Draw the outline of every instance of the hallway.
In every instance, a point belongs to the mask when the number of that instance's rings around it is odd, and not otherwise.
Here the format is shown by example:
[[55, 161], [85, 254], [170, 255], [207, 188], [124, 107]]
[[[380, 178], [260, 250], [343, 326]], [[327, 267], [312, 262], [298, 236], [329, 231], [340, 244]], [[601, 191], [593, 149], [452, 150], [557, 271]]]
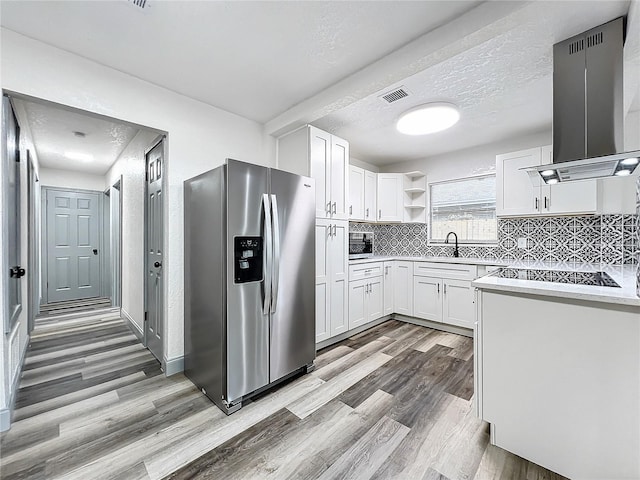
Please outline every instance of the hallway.
[[[168, 380], [162, 373], [159, 362], [140, 343], [120, 317], [117, 309], [108, 308], [87, 313], [41, 317], [36, 320], [17, 397], [12, 429], [1, 436], [1, 478], [51, 478], [68, 472], [109, 452], [157, 431], [189, 414], [193, 407], [189, 402], [195, 396], [202, 400], [200, 409], [206, 404], [202, 396], [181, 374]], [[156, 391], [164, 385], [161, 395]]]

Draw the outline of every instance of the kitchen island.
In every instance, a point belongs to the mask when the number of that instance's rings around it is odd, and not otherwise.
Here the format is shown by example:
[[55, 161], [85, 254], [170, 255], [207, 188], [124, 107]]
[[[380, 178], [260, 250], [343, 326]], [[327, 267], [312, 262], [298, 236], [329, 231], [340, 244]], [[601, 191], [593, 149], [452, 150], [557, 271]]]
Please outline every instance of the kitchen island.
[[620, 287], [561, 283], [556, 280], [570, 281], [558, 271], [568, 272], [567, 265], [518, 265], [513, 269], [547, 268], [551, 273], [536, 272], [538, 279], [545, 276], [556, 281], [531, 281], [532, 275], [514, 274], [515, 278], [502, 278], [492, 274], [476, 280], [478, 319], [475, 331], [475, 354], [476, 404], [478, 416], [491, 424], [491, 440], [493, 444], [570, 478], [581, 479], [640, 479], [640, 301], [636, 288], [636, 267], [603, 267], [596, 265], [577, 265], [572, 269], [584, 272], [605, 271]]

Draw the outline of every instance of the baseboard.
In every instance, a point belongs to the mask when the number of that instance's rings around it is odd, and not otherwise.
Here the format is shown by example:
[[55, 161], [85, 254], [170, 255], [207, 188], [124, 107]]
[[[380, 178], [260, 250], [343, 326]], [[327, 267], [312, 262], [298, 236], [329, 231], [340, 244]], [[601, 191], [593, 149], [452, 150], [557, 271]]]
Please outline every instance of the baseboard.
[[325, 340], [320, 342], [316, 344], [316, 351], [346, 339], [371, 328], [379, 325], [391, 319], [393, 315], [387, 315], [376, 320], [338, 335]]
[[129, 328], [143, 345], [144, 343], [144, 333], [130, 315], [124, 308], [120, 308], [120, 312], [121, 316], [125, 321], [125, 322]]
[[25, 345], [21, 354], [19, 363], [20, 367], [13, 381], [12, 392], [8, 408], [0, 409], [0, 433], [9, 430], [11, 426], [11, 421], [12, 413], [14, 409], [20, 382], [23, 367], [30, 341], [30, 337], [28, 334]]
[[400, 314], [393, 314], [393, 319], [416, 325], [448, 332], [473, 338], [473, 330], [468, 328], [462, 327], [421, 319]]
[[163, 358], [162, 367], [167, 377], [180, 373], [184, 371], [184, 358], [182, 355], [181, 357], [177, 357], [170, 359]]
[[4, 409], [0, 409], [0, 432], [4, 432], [10, 429], [11, 423], [11, 410], [8, 408], [2, 408]]

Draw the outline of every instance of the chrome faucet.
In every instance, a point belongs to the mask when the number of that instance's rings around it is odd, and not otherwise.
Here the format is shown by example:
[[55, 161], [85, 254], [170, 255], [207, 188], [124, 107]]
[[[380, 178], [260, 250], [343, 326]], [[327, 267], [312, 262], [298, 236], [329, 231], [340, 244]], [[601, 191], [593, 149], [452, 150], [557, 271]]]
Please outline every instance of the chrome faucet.
[[458, 242], [458, 238], [456, 233], [452, 231], [448, 233], [445, 240], [445, 243], [449, 244], [449, 236], [453, 234], [455, 238], [455, 246], [453, 256], [457, 258], [458, 256], [459, 258]]

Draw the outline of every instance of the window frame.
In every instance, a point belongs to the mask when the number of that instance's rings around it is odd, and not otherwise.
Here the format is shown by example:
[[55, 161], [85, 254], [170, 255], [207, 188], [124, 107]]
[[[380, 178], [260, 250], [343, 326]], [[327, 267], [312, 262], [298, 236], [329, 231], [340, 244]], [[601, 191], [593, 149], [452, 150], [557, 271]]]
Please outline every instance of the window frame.
[[[444, 239], [432, 239], [433, 214], [432, 207], [432, 187], [438, 185], [447, 184], [477, 179], [493, 177], [497, 179], [496, 172], [491, 172], [452, 179], [436, 181], [437, 182], [428, 182], [427, 188], [428, 194], [428, 210], [427, 214], [428, 224], [428, 245], [451, 245], [451, 243], [446, 244]], [[491, 240], [458, 240], [458, 245], [473, 246], [493, 246], [498, 245], [498, 233], [497, 200], [497, 181], [496, 184], [496, 238]]]

